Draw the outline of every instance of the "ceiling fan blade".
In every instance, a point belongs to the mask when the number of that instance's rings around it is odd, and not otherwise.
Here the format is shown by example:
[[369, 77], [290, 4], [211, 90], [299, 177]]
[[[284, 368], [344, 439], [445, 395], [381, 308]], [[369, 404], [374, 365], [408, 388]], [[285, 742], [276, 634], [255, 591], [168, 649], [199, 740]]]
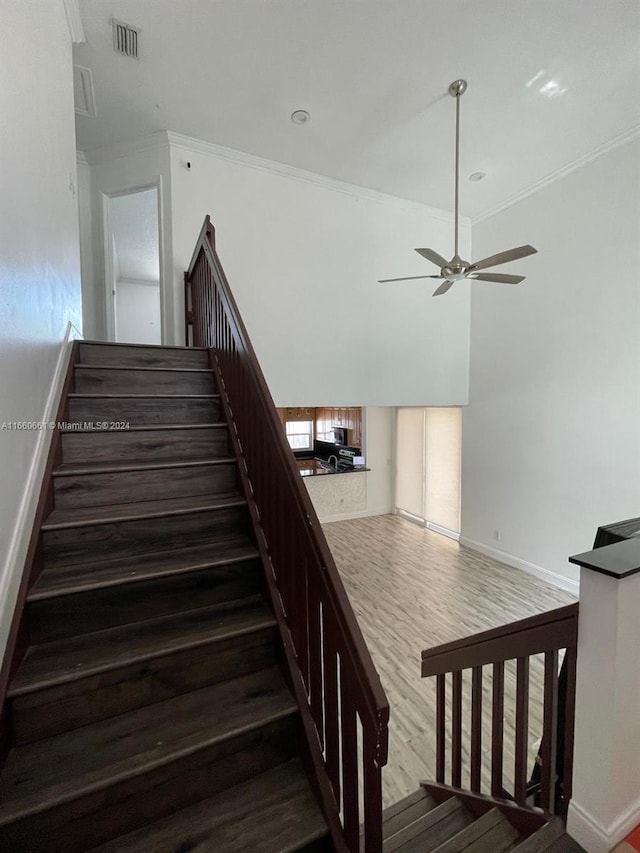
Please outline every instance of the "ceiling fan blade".
[[505, 274], [495, 273], [478, 274], [472, 273], [467, 277], [471, 280], [510, 284], [517, 284], [524, 280], [525, 276]]
[[453, 280], [445, 280], [434, 292], [432, 295], [433, 297], [441, 295], [445, 293], [450, 289], [454, 282]]
[[536, 249], [530, 245], [525, 245], [493, 255], [474, 263], [469, 266], [468, 271], [473, 272], [509, 262], [515, 260], [537, 253]]
[[423, 276], [418, 276], [395, 278], [380, 280], [378, 280], [378, 283], [385, 283], [401, 281], [405, 281], [421, 279], [428, 279], [432, 278], [441, 279], [443, 276], [435, 275], [427, 275]]
[[428, 248], [416, 248], [415, 251], [428, 260], [435, 264], [441, 268], [448, 266], [449, 262], [443, 257], [439, 254], [433, 250]]

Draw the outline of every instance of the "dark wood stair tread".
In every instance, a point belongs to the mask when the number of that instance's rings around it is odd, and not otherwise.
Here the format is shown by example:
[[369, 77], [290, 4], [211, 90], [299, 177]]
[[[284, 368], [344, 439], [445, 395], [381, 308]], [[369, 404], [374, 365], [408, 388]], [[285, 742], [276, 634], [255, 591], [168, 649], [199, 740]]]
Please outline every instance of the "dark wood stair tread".
[[232, 539], [181, 549], [158, 552], [117, 559], [51, 567], [43, 570], [27, 597], [27, 601], [38, 601], [58, 596], [183, 574], [188, 572], [257, 559], [259, 552], [248, 537], [239, 535]]
[[412, 823], [435, 807], [435, 802], [423, 787], [385, 809], [383, 813], [383, 837], [388, 838], [400, 829]]
[[[558, 818], [554, 818], [527, 838], [519, 843], [514, 849], [514, 853], [545, 853], [558, 843], [565, 835], [563, 822]], [[557, 848], [559, 850], [563, 849], [562, 845]], [[581, 850], [577, 846], [576, 851]], [[572, 849], [567, 846], [567, 850]]]
[[109, 428], [94, 429], [92, 428], [76, 428], [72, 426], [61, 428], [59, 431], [65, 435], [72, 434], [98, 434], [120, 432], [127, 432], [125, 433], [171, 430], [206, 429], [216, 428], [223, 429], [228, 429], [228, 424], [224, 421], [218, 421], [209, 423], [180, 423], [174, 424], [170, 423], [142, 424], [131, 425], [125, 430], [116, 430]]
[[150, 771], [214, 745], [296, 713], [297, 708], [276, 666], [160, 702], [59, 735], [11, 749], [0, 777], [0, 826], [37, 813]]
[[165, 366], [129, 365], [105, 364], [97, 364], [77, 363], [74, 369], [91, 371], [100, 370], [111, 371], [115, 370], [128, 371], [168, 372], [187, 373], [206, 373], [213, 374], [213, 370], [210, 368], [197, 367]]
[[447, 840], [473, 822], [473, 819], [459, 798], [452, 797], [401, 828], [385, 839], [384, 844], [384, 853], [426, 853], [430, 853]]
[[21, 696], [35, 691], [183, 650], [268, 628], [276, 623], [260, 596], [224, 604], [186, 611], [159, 618], [116, 627], [41, 644], [30, 646], [8, 690], [8, 697]]
[[300, 761], [293, 759], [224, 792], [173, 814], [163, 819], [94, 849], [91, 853], [175, 853], [182, 850], [191, 853], [281, 853], [303, 849], [307, 845], [326, 836], [327, 830]]
[[54, 509], [42, 525], [43, 531], [65, 528], [79, 527], [96, 524], [101, 524], [146, 518], [153, 518], [241, 506], [247, 503], [237, 492], [224, 495], [217, 494], [175, 498], [170, 500], [158, 500], [115, 505], [104, 505], [96, 507], [87, 507], [63, 509]]
[[433, 853], [482, 853], [487, 850], [493, 853], [506, 853], [507, 850], [511, 850], [515, 842], [521, 838], [518, 832], [501, 813], [498, 809], [492, 808], [468, 826], [434, 849]]
[[68, 400], [79, 399], [162, 399], [194, 399], [203, 400], [220, 398], [220, 394], [192, 394], [176, 393], [174, 394], [161, 392], [153, 393], [144, 393], [98, 392], [92, 393], [89, 392], [85, 393], [72, 393], [68, 394]]
[[232, 455], [222, 457], [190, 458], [170, 461], [164, 460], [141, 460], [89, 463], [62, 463], [52, 473], [53, 477], [60, 477], [76, 475], [85, 475], [122, 472], [194, 467], [213, 466], [235, 463], [236, 459]]

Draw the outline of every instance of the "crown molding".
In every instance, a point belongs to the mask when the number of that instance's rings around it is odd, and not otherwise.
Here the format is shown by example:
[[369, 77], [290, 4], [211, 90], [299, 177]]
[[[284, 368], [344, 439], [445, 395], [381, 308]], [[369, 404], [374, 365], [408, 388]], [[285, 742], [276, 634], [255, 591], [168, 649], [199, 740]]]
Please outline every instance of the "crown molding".
[[67, 23], [72, 43], [81, 43], [86, 42], [86, 37], [80, 11], [79, 0], [63, 0]]
[[[258, 156], [170, 131], [165, 134], [171, 148], [204, 155], [245, 167], [297, 181], [311, 184], [321, 188], [386, 205], [392, 204], [416, 211], [427, 213], [431, 218], [453, 224], [453, 213], [415, 201], [327, 177], [322, 175]], [[471, 222], [471, 218], [461, 216], [461, 224], [468, 226]]]
[[516, 204], [520, 201], [534, 194], [545, 187], [583, 167], [606, 153], [624, 145], [640, 137], [640, 123], [568, 163], [564, 166], [554, 171], [503, 201], [484, 211], [471, 219], [471, 224], [475, 225]]
[[102, 163], [151, 151], [164, 149], [169, 151], [168, 135], [166, 131], [159, 131], [152, 134], [132, 140], [123, 141], [112, 145], [99, 147], [85, 152], [88, 165], [97, 165]]
[[76, 154], [76, 159], [77, 165], [88, 165], [87, 157], [85, 152], [77, 149]]

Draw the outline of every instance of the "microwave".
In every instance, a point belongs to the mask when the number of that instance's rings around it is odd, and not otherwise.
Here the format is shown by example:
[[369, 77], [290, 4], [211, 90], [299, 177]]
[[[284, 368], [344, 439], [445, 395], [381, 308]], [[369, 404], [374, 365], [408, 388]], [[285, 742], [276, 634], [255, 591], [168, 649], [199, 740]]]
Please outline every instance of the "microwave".
[[348, 432], [348, 429], [344, 427], [332, 426], [332, 430], [335, 442], [339, 444], [346, 445], [348, 444], [347, 436]]

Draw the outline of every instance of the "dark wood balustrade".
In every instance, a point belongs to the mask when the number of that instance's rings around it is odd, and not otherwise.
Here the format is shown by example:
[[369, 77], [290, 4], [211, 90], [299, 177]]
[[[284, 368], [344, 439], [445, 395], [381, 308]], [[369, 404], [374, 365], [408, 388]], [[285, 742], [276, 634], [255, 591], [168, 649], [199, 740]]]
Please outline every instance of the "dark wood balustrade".
[[[382, 851], [382, 812], [381, 771], [387, 760], [389, 709], [387, 699], [352, 610], [309, 496], [299, 475], [269, 391], [215, 249], [214, 230], [207, 215], [185, 278], [187, 344], [210, 348], [235, 447], [240, 451], [241, 473], [263, 559], [269, 569], [267, 579], [285, 647], [294, 692], [300, 706], [322, 806], [337, 850], [359, 851], [362, 822], [367, 853]], [[359, 790], [362, 783], [364, 808], [361, 815]]]
[[[446, 682], [449, 674], [451, 682], [451, 786], [462, 788], [463, 726], [463, 672], [471, 669], [470, 780], [470, 791], [481, 794], [482, 761], [483, 679], [485, 665], [492, 667], [491, 738], [491, 797], [503, 799], [507, 798], [524, 807], [532, 792], [528, 784], [529, 678], [530, 658], [544, 653], [544, 695], [542, 743], [539, 756], [540, 781], [535, 787], [536, 804], [551, 814], [565, 810], [571, 795], [575, 701], [575, 687], [578, 604], [573, 604], [428, 650], [422, 653], [422, 677], [437, 677], [437, 720], [436, 775], [438, 783], [444, 784], [447, 751], [446, 736]], [[514, 791], [505, 791], [503, 776], [505, 691], [505, 662], [516, 660], [515, 743]], [[560, 678], [558, 673], [559, 653], [566, 649]]]

